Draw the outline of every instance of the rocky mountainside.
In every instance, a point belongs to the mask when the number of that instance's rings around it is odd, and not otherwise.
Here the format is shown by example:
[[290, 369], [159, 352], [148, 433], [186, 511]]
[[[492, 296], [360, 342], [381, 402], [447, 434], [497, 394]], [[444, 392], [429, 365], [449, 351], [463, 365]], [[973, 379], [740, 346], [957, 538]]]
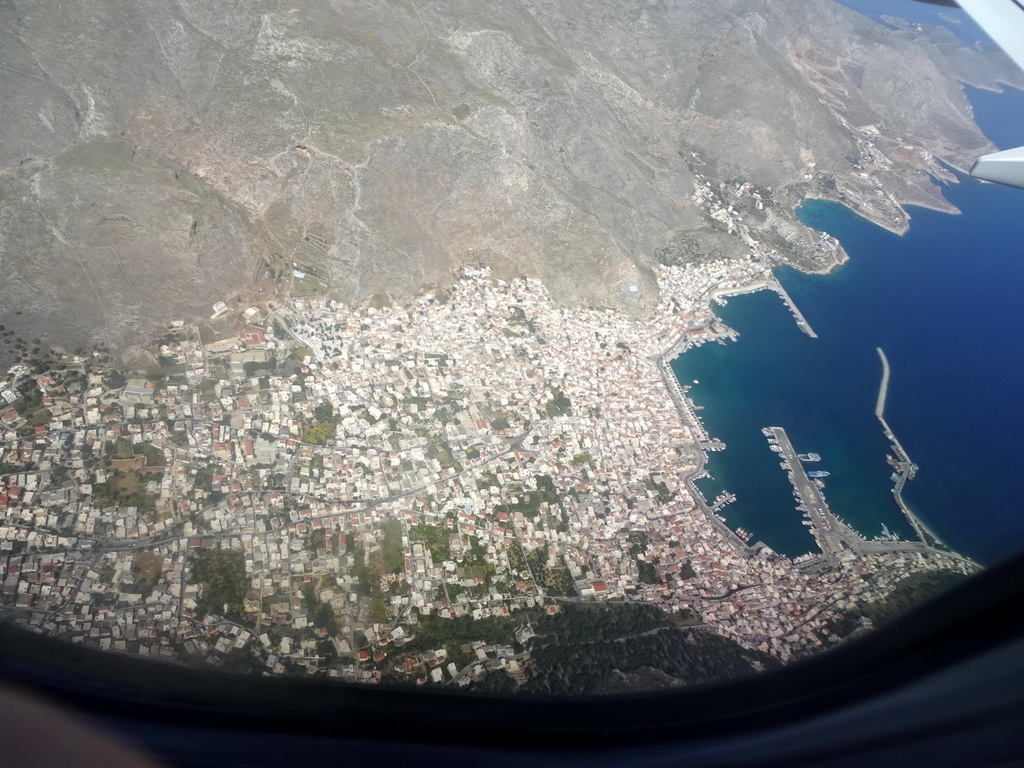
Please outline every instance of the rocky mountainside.
[[777, 203], [753, 222], [784, 256], [801, 264], [804, 232], [791, 216], [791, 205], [808, 194], [836, 196], [893, 230], [907, 226], [899, 203], [947, 207], [934, 180], [951, 178], [945, 165], [963, 169], [990, 144], [974, 124], [959, 81], [990, 87], [1022, 78], [1000, 55], [966, 48], [941, 31], [886, 28], [827, 0], [733, 0], [729, 2], [542, 0], [315, 0], [294, 4], [269, 0], [176, 0], [83, 0], [68, 4], [0, 1], [0, 319], [21, 333], [73, 347], [101, 339], [124, 352], [169, 319], [208, 316], [215, 301], [230, 301], [269, 274], [266, 291], [326, 292], [350, 302], [376, 294], [402, 295], [446, 282], [458, 264], [484, 261], [499, 274], [533, 274], [543, 279], [559, 302], [614, 306], [641, 313], [656, 295], [650, 268], [660, 253], [685, 258], [745, 256], [748, 246], [713, 222], [693, 195], [696, 173], [711, 184], [739, 178], [771, 191]]

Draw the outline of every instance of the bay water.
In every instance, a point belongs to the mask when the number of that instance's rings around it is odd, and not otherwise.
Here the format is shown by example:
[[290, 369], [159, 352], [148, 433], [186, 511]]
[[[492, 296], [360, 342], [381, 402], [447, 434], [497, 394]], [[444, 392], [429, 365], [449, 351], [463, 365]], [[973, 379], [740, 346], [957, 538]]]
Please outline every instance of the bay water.
[[[813, 539], [802, 522], [785, 473], [760, 430], [768, 425], [785, 427], [798, 451], [821, 453], [821, 463], [807, 466], [828, 471], [825, 493], [833, 510], [868, 538], [887, 529], [909, 537], [912, 532], [892, 499], [888, 445], [874, 411], [882, 370], [876, 347], [884, 348], [892, 368], [885, 417], [920, 471], [904, 490], [905, 499], [947, 545], [988, 565], [1024, 549], [1024, 191], [988, 184], [963, 176], [944, 193], [963, 213], [957, 216], [911, 207], [911, 230], [904, 236], [893, 235], [834, 203], [810, 200], [797, 211], [802, 222], [840, 238], [851, 260], [827, 276], [813, 276], [782, 268], [777, 275], [820, 338], [814, 340], [801, 333], [779, 297], [769, 291], [731, 298], [717, 313], [741, 335], [736, 343], [704, 345], [674, 360], [673, 369], [698, 406], [710, 434], [727, 442], [727, 451], [710, 455], [708, 469], [714, 479], [697, 481], [708, 499], [727, 489], [738, 498], [722, 511], [732, 527], [742, 527], [779, 552], [792, 556], [815, 550]], [[969, 93], [979, 124], [1000, 148], [1024, 144], [1024, 93]]]

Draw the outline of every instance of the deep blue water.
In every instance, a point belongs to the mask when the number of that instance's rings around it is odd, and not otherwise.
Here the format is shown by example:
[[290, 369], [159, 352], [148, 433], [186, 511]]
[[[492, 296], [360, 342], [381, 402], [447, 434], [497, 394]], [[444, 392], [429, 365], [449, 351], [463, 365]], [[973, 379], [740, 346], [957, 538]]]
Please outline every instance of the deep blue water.
[[[839, 237], [851, 260], [828, 276], [807, 276], [785, 268], [777, 274], [820, 337], [815, 341], [801, 334], [777, 295], [767, 292], [732, 298], [718, 314], [742, 335], [736, 344], [706, 346], [685, 354], [672, 364], [682, 384], [701, 381], [690, 390], [712, 435], [726, 440], [728, 450], [711, 456], [708, 467], [716, 479], [701, 486], [709, 498], [725, 487], [739, 498], [723, 512], [732, 526], [743, 526], [778, 551], [794, 556], [813, 549], [813, 542], [795, 509], [788, 480], [759, 430], [766, 425], [785, 426], [798, 451], [822, 453], [821, 468], [832, 472], [825, 489], [832, 509], [867, 536], [878, 534], [882, 523], [904, 534], [908, 528], [891, 497], [890, 469], [884, 460], [889, 448], [873, 413], [882, 371], [875, 347], [886, 350], [892, 370], [885, 417], [920, 470], [904, 497], [948, 545], [988, 565], [1024, 548], [1024, 265], [1024, 192], [963, 178], [961, 183], [947, 187], [946, 196], [964, 212], [959, 217], [913, 208], [910, 233], [896, 237], [834, 204], [811, 200], [798, 211], [804, 222]], [[1024, 143], [1024, 93], [969, 92], [977, 118], [992, 140], [1002, 148]]]
[[968, 46], [974, 46], [977, 41], [991, 42], [985, 32], [961, 9], [904, 0], [837, 0], [842, 4], [878, 22], [887, 24], [880, 18], [884, 15], [900, 18], [927, 25], [943, 26], [951, 30]]

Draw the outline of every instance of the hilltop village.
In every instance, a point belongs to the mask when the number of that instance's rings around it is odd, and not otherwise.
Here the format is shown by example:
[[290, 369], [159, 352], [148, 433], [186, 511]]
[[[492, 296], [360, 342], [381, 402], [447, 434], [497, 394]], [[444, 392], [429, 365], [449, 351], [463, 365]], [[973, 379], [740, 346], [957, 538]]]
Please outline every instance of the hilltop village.
[[496, 673], [520, 684], [530, 677], [537, 622], [584, 603], [620, 602], [653, 604], [678, 621], [781, 661], [835, 643], [831, 620], [860, 601], [883, 598], [902, 577], [922, 570], [966, 570], [963, 560], [937, 552], [840, 553], [828, 562], [813, 556], [796, 563], [762, 545], [748, 547], [689, 484], [702, 470], [710, 439], [666, 364], [685, 348], [732, 334], [710, 312], [712, 298], [774, 280], [762, 262], [754, 260], [659, 268], [660, 308], [644, 322], [610, 311], [555, 307], [537, 280], [496, 280], [486, 268], [467, 268], [451, 289], [424, 294], [406, 305], [347, 308], [325, 299], [292, 299], [239, 311], [239, 330], [214, 340], [176, 322], [153, 348], [154, 370], [126, 376], [89, 355], [67, 356], [44, 372], [17, 364], [0, 388], [0, 611], [36, 631], [99, 648], [268, 674], [303, 673], [367, 682], [387, 680], [466, 686]]

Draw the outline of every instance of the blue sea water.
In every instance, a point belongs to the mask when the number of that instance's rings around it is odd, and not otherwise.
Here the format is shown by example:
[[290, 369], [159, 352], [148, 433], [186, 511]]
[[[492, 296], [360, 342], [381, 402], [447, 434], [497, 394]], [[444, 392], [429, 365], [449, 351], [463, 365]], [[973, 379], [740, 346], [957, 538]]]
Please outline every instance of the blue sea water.
[[[892, 368], [885, 417], [921, 471], [905, 490], [905, 499], [947, 544], [987, 565], [1024, 549], [1024, 224], [1024, 192], [963, 178], [944, 193], [963, 213], [955, 216], [913, 207], [910, 232], [899, 238], [840, 206], [822, 201], [807, 201], [798, 213], [805, 223], [839, 237], [851, 260], [828, 276], [809, 276], [785, 269], [776, 273], [821, 338], [803, 336], [777, 295], [766, 292], [733, 298], [717, 313], [742, 335], [734, 345], [705, 345], [678, 358], [672, 365], [681, 383], [688, 384], [710, 433], [728, 443], [726, 452], [711, 455], [708, 467], [715, 480], [700, 481], [709, 498], [724, 488], [736, 493], [738, 500], [723, 511], [732, 527], [741, 526], [780, 552], [794, 556], [814, 549], [813, 541], [800, 520], [785, 473], [759, 429], [770, 424], [785, 427], [798, 451], [822, 454], [821, 468], [831, 472], [825, 491], [832, 509], [867, 536], [877, 535], [884, 523], [892, 532], [910, 533], [892, 498], [887, 443], [873, 413], [882, 371], [875, 347], [884, 348]], [[1001, 148], [1024, 144], [1024, 94], [970, 91], [976, 117], [989, 136]]]
[[955, 33], [965, 44], [972, 46], [979, 40], [989, 41], [987, 36], [964, 11], [956, 7], [939, 6], [910, 0], [837, 0], [843, 5], [887, 26], [892, 26], [883, 21], [882, 16], [889, 16], [926, 25], [945, 27]]

